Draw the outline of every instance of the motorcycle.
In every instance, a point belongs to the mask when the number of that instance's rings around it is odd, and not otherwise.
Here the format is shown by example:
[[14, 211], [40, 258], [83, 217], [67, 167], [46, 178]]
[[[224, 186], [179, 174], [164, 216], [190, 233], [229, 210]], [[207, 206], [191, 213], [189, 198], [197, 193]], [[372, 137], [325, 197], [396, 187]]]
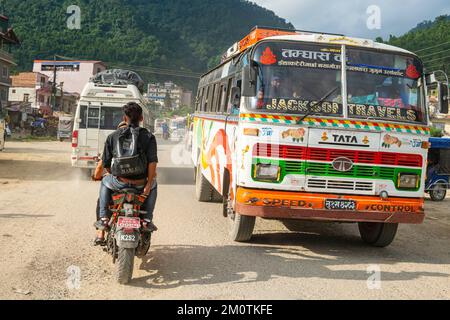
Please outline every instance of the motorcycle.
[[34, 136], [40, 137], [47, 136], [48, 134], [47, 124], [47, 120], [45, 119], [40, 118], [33, 122], [32, 121], [31, 128], [31, 135]]
[[150, 246], [152, 233], [144, 230], [142, 225], [146, 211], [143, 210], [146, 199], [137, 193], [139, 192], [134, 189], [125, 189], [113, 195], [113, 203], [110, 209], [112, 214], [106, 236], [106, 246], [104, 250], [113, 256], [113, 264], [117, 264], [117, 269], [116, 273], [117, 279], [120, 284], [126, 284], [130, 282], [132, 278], [134, 262], [134, 257], [142, 258], [148, 253]]

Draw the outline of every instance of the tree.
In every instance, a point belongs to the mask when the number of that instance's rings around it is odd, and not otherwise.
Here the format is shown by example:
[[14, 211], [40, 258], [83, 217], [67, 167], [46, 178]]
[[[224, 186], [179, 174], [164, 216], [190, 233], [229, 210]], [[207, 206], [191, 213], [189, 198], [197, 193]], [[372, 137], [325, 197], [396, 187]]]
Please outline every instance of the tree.
[[169, 92], [166, 92], [166, 95], [164, 101], [164, 106], [166, 111], [169, 111], [173, 109], [172, 100], [170, 96]]

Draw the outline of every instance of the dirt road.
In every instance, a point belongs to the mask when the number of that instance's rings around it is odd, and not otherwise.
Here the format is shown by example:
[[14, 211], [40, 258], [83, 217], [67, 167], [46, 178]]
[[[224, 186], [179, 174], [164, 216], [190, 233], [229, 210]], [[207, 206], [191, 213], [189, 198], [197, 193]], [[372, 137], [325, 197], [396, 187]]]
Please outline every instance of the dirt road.
[[[160, 229], [154, 236], [151, 252], [144, 260], [136, 260], [134, 279], [128, 287], [114, 283], [112, 259], [91, 244], [94, 234], [95, 206], [99, 185], [88, 180], [83, 173], [70, 167], [70, 143], [48, 142], [23, 143], [8, 142], [5, 151], [0, 154], [0, 299], [338, 299], [450, 299], [450, 199], [438, 204], [427, 202], [428, 216], [424, 225], [401, 225], [397, 239], [390, 248], [378, 249], [367, 247], [360, 241], [356, 225], [303, 223], [301, 232], [290, 232], [278, 221], [257, 221], [256, 236], [251, 244], [237, 244], [228, 239], [228, 221], [221, 217], [220, 205], [197, 203], [194, 199], [193, 169], [172, 161], [171, 145], [160, 145], [159, 196], [154, 220]], [[371, 276], [367, 270], [381, 270], [380, 287], [367, 279]]]

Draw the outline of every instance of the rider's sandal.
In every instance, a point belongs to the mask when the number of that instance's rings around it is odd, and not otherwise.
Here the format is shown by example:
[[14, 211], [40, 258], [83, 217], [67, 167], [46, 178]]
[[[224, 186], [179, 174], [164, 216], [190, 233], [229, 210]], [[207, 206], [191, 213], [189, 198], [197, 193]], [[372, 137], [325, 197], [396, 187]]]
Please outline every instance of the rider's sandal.
[[104, 238], [101, 238], [97, 237], [94, 241], [94, 246], [105, 246], [106, 244], [106, 242]]
[[108, 229], [109, 219], [106, 219], [104, 218], [94, 223], [94, 227], [98, 230], [102, 231], [106, 231]]
[[156, 232], [158, 229], [153, 223], [152, 221], [144, 220], [143, 229], [144, 232], [148, 232], [153, 233], [151, 232]]

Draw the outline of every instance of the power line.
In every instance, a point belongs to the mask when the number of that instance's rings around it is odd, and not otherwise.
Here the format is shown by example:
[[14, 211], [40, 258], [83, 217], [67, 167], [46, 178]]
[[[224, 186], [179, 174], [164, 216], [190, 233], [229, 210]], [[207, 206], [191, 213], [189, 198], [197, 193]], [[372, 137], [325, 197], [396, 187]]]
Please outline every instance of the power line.
[[434, 61], [437, 61], [445, 59], [450, 58], [450, 55], [447, 56], [438, 58], [436, 58], [425, 62], [425, 64], [428, 64]]
[[435, 55], [441, 53], [448, 51], [450, 51], [450, 48], [447, 49], [433, 53], [422, 56], [420, 57], [424, 58], [426, 57]]
[[416, 54], [418, 52], [420, 52], [430, 49], [442, 46], [442, 45], [449, 44], [450, 42], [449, 40], [448, 42], [447, 42], [437, 45], [430, 47], [425, 48], [417, 50], [415, 50]]
[[175, 70], [167, 71], [163, 71], [145, 68], [145, 67], [134, 66], [126, 65], [128, 66], [122, 65], [111, 65], [118, 68], [123, 68], [125, 67], [137, 71], [145, 73], [158, 74], [160, 75], [173, 76], [183, 77], [192, 78], [198, 79], [202, 75], [193, 73], [180, 72]]
[[[104, 63], [112, 67], [123, 68], [128, 68], [145, 73], [157, 74], [160, 75], [171, 76], [191, 78], [197, 79], [201, 77], [203, 73], [197, 73], [189, 71], [178, 70], [170, 69], [166, 69], [157, 67], [137, 66], [115, 63], [106, 62]], [[72, 57], [68, 57], [59, 55], [54, 55], [60, 59], [69, 60], [81, 60]]]

